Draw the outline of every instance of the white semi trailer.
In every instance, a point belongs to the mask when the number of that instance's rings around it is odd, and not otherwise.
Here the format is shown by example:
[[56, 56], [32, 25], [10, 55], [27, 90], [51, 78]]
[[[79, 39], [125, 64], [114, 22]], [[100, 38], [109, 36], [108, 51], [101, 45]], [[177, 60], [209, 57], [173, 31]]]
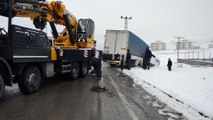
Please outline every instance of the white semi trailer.
[[103, 54], [104, 52], [104, 56], [103, 56], [105, 60], [108, 60], [108, 63], [112, 66], [119, 65], [120, 63], [120, 55], [124, 55], [124, 59], [126, 58], [126, 54], [128, 49], [129, 49], [131, 54], [132, 54], [132, 60], [131, 58], [132, 65], [136, 65], [141, 61], [145, 54], [146, 47], [148, 47], [148, 45], [140, 38], [136, 35], [130, 31], [122, 30], [106, 30], [105, 40], [104, 49]]

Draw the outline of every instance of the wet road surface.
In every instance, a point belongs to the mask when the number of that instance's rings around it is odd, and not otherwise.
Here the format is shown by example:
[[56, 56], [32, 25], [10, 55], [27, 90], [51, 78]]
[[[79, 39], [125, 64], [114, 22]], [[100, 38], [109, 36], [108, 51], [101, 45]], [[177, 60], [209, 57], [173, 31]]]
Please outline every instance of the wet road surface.
[[106, 87], [108, 91], [98, 93], [90, 91], [92, 84], [92, 77], [90, 76], [77, 80], [73, 81], [65, 80], [61, 78], [55, 78], [52, 80], [50, 80], [43, 85], [39, 91], [31, 95], [23, 95], [18, 89], [17, 84], [12, 88], [6, 88], [5, 98], [0, 103], [0, 120], [165, 120], [169, 119], [174, 120], [180, 120], [184, 119], [181, 113], [177, 113], [168, 107], [164, 104], [160, 102], [154, 97], [150, 95], [139, 86], [133, 84], [133, 80], [127, 77], [118, 77], [118, 71], [109, 67], [105, 63], [103, 66], [103, 77]]

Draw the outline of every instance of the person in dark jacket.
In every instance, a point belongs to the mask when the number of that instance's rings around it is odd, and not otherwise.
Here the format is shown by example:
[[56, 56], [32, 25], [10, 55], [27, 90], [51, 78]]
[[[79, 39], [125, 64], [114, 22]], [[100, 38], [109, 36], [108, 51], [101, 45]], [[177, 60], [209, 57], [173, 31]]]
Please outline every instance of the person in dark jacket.
[[171, 71], [172, 63], [171, 59], [169, 57], [167, 66], [169, 71]]
[[143, 67], [144, 69], [148, 69], [148, 71], [150, 67], [150, 63], [151, 57], [155, 57], [149, 49], [147, 46], [145, 53], [145, 55], [143, 61]]
[[128, 70], [132, 69], [131, 68], [131, 54], [129, 49], [128, 48], [126, 58], [126, 62]]

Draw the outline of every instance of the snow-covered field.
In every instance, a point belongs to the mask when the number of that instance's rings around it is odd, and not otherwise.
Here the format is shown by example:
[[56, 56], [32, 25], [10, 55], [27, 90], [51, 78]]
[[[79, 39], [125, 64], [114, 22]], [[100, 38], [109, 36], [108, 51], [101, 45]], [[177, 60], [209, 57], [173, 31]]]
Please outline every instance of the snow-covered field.
[[[129, 70], [124, 70], [124, 73], [128, 75], [134, 79], [135, 83], [140, 85], [149, 92], [154, 95], [174, 109], [180, 112], [185, 116], [191, 120], [213, 120], [213, 67], [197, 67], [179, 63], [178, 66], [176, 61], [177, 57], [176, 52], [168, 51], [164, 52], [158, 52], [154, 53], [160, 61], [160, 65], [156, 67], [153, 67], [149, 70], [145, 70], [140, 67], [136, 67]], [[168, 71], [167, 64], [168, 58], [172, 58], [173, 64], [172, 71]]]

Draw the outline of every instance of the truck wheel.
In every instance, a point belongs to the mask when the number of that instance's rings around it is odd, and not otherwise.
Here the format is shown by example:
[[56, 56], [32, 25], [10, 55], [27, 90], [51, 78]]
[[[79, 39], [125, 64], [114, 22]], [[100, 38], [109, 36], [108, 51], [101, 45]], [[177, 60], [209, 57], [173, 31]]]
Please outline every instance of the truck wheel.
[[116, 64], [110, 64], [110, 67], [116, 67]]
[[19, 88], [22, 93], [28, 94], [38, 91], [40, 87], [41, 83], [41, 74], [39, 70], [36, 66], [28, 66], [23, 72], [18, 81]]
[[81, 77], [85, 77], [88, 73], [89, 69], [88, 67], [88, 63], [86, 62], [82, 62], [82, 64], [80, 66], [80, 75]]
[[70, 76], [72, 80], [74, 80], [78, 79], [79, 73], [79, 64], [77, 62], [73, 62], [71, 68]]
[[5, 87], [3, 78], [0, 73], [0, 100], [3, 98]]

